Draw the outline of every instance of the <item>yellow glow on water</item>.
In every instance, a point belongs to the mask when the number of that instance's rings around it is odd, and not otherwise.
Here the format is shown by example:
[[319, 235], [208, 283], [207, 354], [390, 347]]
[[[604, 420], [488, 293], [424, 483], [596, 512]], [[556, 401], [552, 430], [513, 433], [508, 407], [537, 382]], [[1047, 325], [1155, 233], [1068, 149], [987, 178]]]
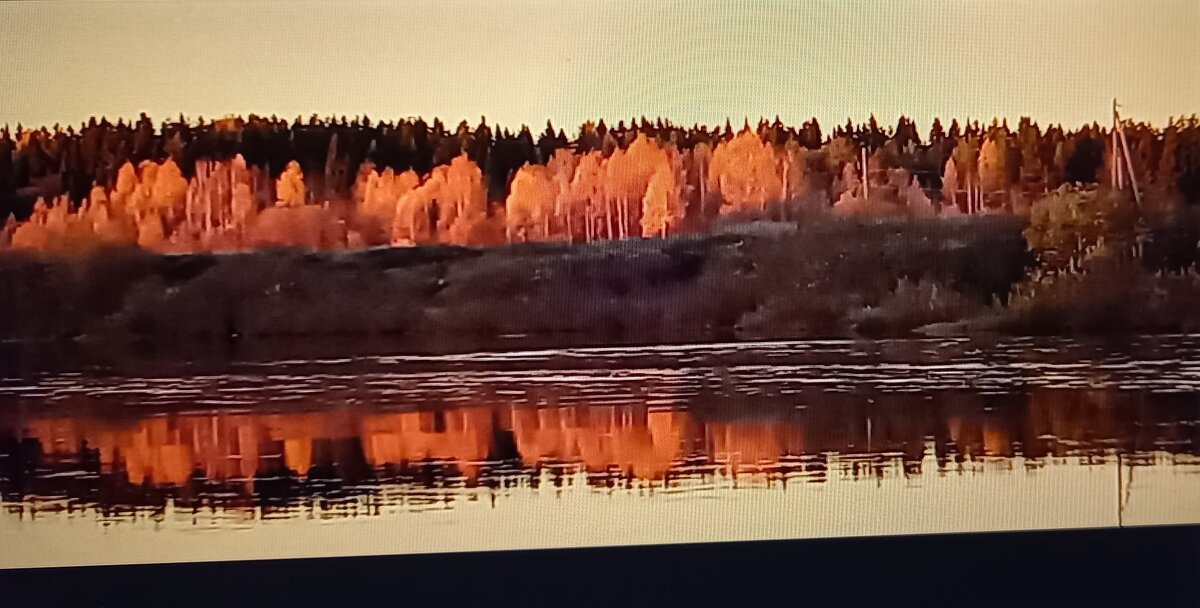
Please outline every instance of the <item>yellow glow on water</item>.
[[[280, 409], [266, 400], [247, 410], [181, 413], [122, 415], [122, 402], [145, 408], [135, 392], [98, 390], [94, 398], [50, 400], [19, 415], [14, 402], [0, 402], [0, 440], [19, 436], [41, 456], [34, 475], [11, 474], [22, 456], [0, 452], [8, 477], [0, 477], [0, 568], [111, 563], [223, 560], [1038, 529], [1200, 523], [1200, 464], [1190, 443], [1128, 454], [1113, 446], [1165, 445], [1187, 429], [1195, 408], [1171, 397], [1100, 390], [1040, 390], [993, 399], [987, 408], [972, 395], [878, 393], [870, 408], [851, 398], [801, 399], [811, 405], [801, 410], [764, 397], [750, 407], [718, 398], [694, 398], [685, 410], [635, 403], [532, 407], [498, 391], [475, 391], [463, 407], [393, 411], [363, 395], [371, 405], [313, 408], [319, 400]], [[436, 393], [415, 394], [402, 382], [392, 382], [393, 406], [442, 402]], [[562, 401], [595, 386], [558, 386]]]
[[943, 473], [929, 465], [918, 476], [858, 479], [842, 474], [821, 485], [800, 484], [757, 488], [743, 479], [739, 490], [726, 479], [713, 488], [674, 495], [641, 491], [598, 492], [578, 485], [561, 491], [514, 489], [495, 501], [486, 490], [455, 498], [453, 505], [435, 505], [423, 511], [403, 505], [384, 505], [379, 513], [357, 505], [323, 511], [313, 508], [310, 516], [270, 519], [255, 511], [227, 512], [168, 508], [160, 519], [146, 516], [101, 526], [95, 512], [0, 515], [0, 568], [421, 553], [914, 534], [1133, 526], [1200, 522], [1200, 485], [1192, 483], [1200, 468], [1197, 463], [1138, 469], [1119, 521], [1115, 478], [1131, 473], [1114, 462], [1085, 465], [1071, 459], [1046, 463], [1036, 470], [1025, 470], [1020, 463], [997, 462], [964, 472]]

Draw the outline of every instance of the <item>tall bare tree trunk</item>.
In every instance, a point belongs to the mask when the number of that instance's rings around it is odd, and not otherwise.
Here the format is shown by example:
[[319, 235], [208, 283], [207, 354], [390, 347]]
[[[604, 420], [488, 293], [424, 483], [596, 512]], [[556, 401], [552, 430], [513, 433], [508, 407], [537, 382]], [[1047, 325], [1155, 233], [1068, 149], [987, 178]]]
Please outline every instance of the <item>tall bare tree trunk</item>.
[[607, 238], [611, 241], [614, 237], [614, 232], [612, 212], [612, 198], [605, 194], [605, 210], [607, 229]]
[[324, 176], [324, 195], [326, 199], [334, 198], [335, 193], [335, 189], [338, 185], [334, 183], [333, 176], [337, 157], [338, 137], [336, 132], [331, 136], [326, 158]]
[[629, 235], [629, 199], [624, 196], [620, 197], [620, 206], [618, 210], [620, 217], [620, 237], [625, 240]]
[[867, 153], [865, 146], [861, 151], [862, 161], [862, 173], [863, 175], [862, 179], [864, 199], [869, 199], [869, 177]]
[[212, 168], [210, 164], [206, 163], [204, 170], [202, 189], [202, 197], [204, 201], [204, 220], [203, 229], [206, 234], [213, 228], [213, 207], [211, 182]]
[[1114, 126], [1110, 138], [1110, 185], [1119, 190], [1122, 188], [1121, 179], [1121, 170], [1118, 157], [1119, 152], [1115, 124], [1114, 120]]
[[192, 220], [194, 212], [194, 202], [195, 192], [197, 184], [193, 180], [193, 183], [190, 183], [186, 193], [185, 204], [185, 226], [188, 231], [192, 230]]
[[790, 166], [790, 160], [785, 156], [782, 166], [782, 198], [786, 201], [789, 197], [789, 183], [788, 178]]
[[622, 238], [624, 234], [624, 228], [623, 201], [623, 197], [617, 197], [614, 202], [615, 206], [616, 226], [616, 232], [613, 238]]

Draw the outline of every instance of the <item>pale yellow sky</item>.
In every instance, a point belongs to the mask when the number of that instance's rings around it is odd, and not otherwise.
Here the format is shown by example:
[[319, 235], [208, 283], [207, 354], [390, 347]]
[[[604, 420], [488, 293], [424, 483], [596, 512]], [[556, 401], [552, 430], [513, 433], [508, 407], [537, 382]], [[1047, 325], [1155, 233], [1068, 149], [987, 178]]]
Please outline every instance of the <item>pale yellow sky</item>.
[[1106, 119], [1112, 97], [1120, 99], [1128, 116], [1161, 124], [1170, 116], [1200, 112], [1200, 0], [780, 1], [683, 1], [309, 0], [114, 0], [0, 2], [0, 124], [75, 123], [91, 115], [218, 116], [230, 113], [371, 115], [374, 119], [437, 115], [452, 123], [485, 115], [495, 124], [540, 126], [548, 118], [571, 131], [585, 118], [621, 119], [640, 114], [713, 124], [777, 115], [794, 124], [816, 115], [825, 127], [874, 113], [887, 124], [906, 112], [925, 130], [933, 116], [985, 119], [1026, 115], [1070, 126]]

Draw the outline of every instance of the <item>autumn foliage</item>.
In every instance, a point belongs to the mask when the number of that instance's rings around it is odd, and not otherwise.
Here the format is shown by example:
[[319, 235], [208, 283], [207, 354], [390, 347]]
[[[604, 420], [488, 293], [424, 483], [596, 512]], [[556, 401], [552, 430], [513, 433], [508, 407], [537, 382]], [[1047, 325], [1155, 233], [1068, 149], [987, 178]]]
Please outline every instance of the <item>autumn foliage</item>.
[[483, 245], [533, 241], [581, 242], [705, 232], [725, 217], [795, 222], [816, 214], [874, 218], [917, 218], [974, 214], [1046, 215], [1073, 208], [1071, 203], [1033, 205], [1034, 200], [1067, 200], [1082, 188], [1101, 187], [1124, 191], [1124, 180], [1137, 179], [1149, 207], [1168, 210], [1200, 199], [1200, 122], [1179, 120], [1160, 131], [1143, 124], [1127, 124], [1129, 161], [1114, 153], [1117, 132], [1094, 125], [1070, 132], [1023, 119], [1014, 131], [1006, 123], [934, 125], [924, 143], [910, 120], [902, 118], [895, 129], [848, 124], [824, 138], [815, 120], [797, 129], [763, 121], [754, 128], [680, 128], [663, 121], [584, 125], [573, 142], [551, 126], [536, 140], [527, 128], [514, 134], [482, 124], [473, 130], [464, 122], [452, 133], [436, 122], [383, 123], [309, 120], [308, 124], [259, 118], [167, 123], [158, 131], [146, 117], [132, 125], [93, 121], [81, 129], [0, 132], [0, 200], [12, 213], [0, 235], [0, 245], [15, 249], [69, 252], [123, 244], [161, 252], [234, 251], [270, 247], [328, 249], [433, 244]]

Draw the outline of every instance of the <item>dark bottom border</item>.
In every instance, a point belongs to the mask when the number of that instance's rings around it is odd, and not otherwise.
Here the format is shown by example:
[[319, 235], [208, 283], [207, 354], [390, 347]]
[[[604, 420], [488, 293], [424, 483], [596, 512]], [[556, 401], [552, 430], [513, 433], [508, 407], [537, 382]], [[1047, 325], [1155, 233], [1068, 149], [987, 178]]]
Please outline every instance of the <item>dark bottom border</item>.
[[437, 605], [626, 605], [652, 603], [660, 605], [847, 605], [882, 599], [888, 605], [974, 605], [998, 602], [1031, 606], [1062, 605], [1200, 606], [1200, 526], [946, 535], [403, 556], [257, 561], [0, 571], [0, 605], [126, 606], [130, 605], [291, 606], [413, 605], [414, 600]]

